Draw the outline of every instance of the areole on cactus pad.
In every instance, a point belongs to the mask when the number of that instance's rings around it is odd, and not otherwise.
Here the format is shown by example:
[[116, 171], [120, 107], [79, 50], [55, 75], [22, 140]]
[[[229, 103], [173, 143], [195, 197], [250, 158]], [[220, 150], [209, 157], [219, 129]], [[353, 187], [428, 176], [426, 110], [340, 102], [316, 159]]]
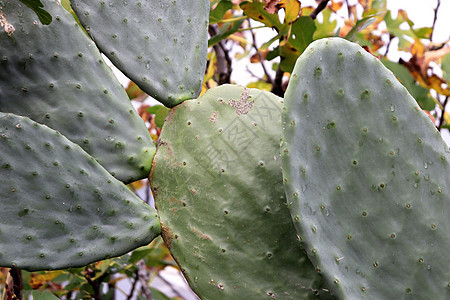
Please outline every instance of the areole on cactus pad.
[[308, 259], [297, 236], [290, 217], [283, 189], [279, 151], [279, 143], [281, 135], [281, 98], [267, 92], [230, 85], [224, 85], [209, 90], [197, 100], [188, 100], [172, 109], [163, 127], [151, 173], [151, 183], [162, 226], [162, 236], [193, 290], [203, 299], [261, 299], [265, 298], [298, 299], [313, 299], [318, 293], [324, 297], [331, 297], [329, 293], [321, 289], [321, 279]]
[[354, 43], [338, 38], [329, 38], [313, 42], [297, 61], [286, 93], [283, 117], [284, 134], [282, 147], [283, 169], [287, 199], [294, 204], [290, 209], [296, 227], [310, 258], [316, 267], [324, 276], [331, 290], [344, 299], [438, 299], [447, 299], [450, 295], [450, 220], [449, 215], [450, 169], [448, 148], [433, 124], [391, 72], [384, 67], [379, 60]]
[[107, 171], [77, 145], [70, 141], [58, 132], [24, 117], [8, 114], [0, 113], [0, 266], [24, 269], [29, 271], [80, 267], [96, 261], [121, 255], [150, 242], [161, 232], [156, 212], [141, 200], [121, 182], [112, 177]]

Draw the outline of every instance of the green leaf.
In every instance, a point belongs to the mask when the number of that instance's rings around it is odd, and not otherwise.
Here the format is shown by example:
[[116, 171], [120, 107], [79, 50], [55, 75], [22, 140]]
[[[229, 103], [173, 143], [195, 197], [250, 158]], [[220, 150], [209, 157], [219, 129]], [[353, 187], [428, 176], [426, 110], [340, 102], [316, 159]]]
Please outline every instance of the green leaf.
[[152, 249], [147, 247], [148, 246], [143, 246], [145, 247], [142, 247], [133, 251], [128, 261], [129, 264], [135, 264], [139, 261], [144, 258], [153, 251]]
[[228, 10], [232, 8], [233, 5], [231, 1], [227, 0], [221, 0], [213, 10], [211, 10], [209, 18], [209, 23], [212, 24], [220, 22], [223, 18], [225, 14]]
[[274, 50], [269, 51], [266, 57], [267, 62], [272, 60], [280, 55], [279, 48], [279, 46], [278, 46], [273, 49]]
[[220, 29], [217, 35], [216, 35], [208, 40], [208, 47], [214, 46], [216, 44], [231, 35], [238, 31], [240, 27], [245, 20], [246, 19], [240, 19], [223, 25]]
[[321, 23], [316, 19], [315, 18], [316, 25], [316, 29], [314, 33], [313, 38], [315, 40], [322, 38], [333, 36], [335, 32], [335, 30], [337, 26], [337, 21], [331, 19], [332, 15], [332, 11], [330, 9], [326, 8], [321, 12], [323, 17], [323, 22]]
[[165, 119], [169, 113], [170, 109], [169, 109], [164, 106], [160, 105], [157, 105], [147, 108], [147, 112], [148, 112], [155, 115], [155, 124], [158, 126], [156, 127], [162, 128], [162, 127], [164, 123]]
[[430, 27], [421, 27], [423, 28], [412, 29], [417, 38], [422, 39], [430, 39], [432, 31], [432, 28]]
[[43, 9], [44, 5], [42, 4], [40, 0], [19, 0], [34, 11], [43, 25], [49, 25], [52, 21], [52, 17], [47, 11]]
[[415, 82], [414, 77], [410, 73], [406, 67], [397, 63], [383, 59], [382, 62], [389, 70], [391, 70], [401, 83], [406, 87], [408, 91], [416, 100], [421, 108], [429, 111], [435, 108], [435, 103], [433, 99], [430, 95], [429, 90], [421, 86]]
[[[411, 43], [404, 37], [405, 35], [414, 38], [415, 34], [411, 29], [413, 24], [408, 18], [407, 14], [403, 11], [399, 10], [397, 18], [393, 19], [391, 15], [391, 11], [387, 11], [384, 18], [388, 32], [399, 39], [399, 49], [403, 49], [407, 48]], [[410, 28], [405, 30], [400, 28], [400, 25], [406, 22]]]
[[350, 41], [355, 41], [356, 38], [358, 33], [366, 28], [376, 20], [376, 18], [372, 15], [373, 16], [368, 16], [361, 19], [356, 22], [355, 26], [349, 31], [345, 37], [345, 39], [349, 40]]
[[443, 76], [445, 80], [447, 80], [448, 83], [450, 83], [450, 53], [448, 53], [442, 58], [441, 67], [443, 71]]
[[153, 288], [150, 288], [152, 297], [155, 300], [175, 300], [179, 298], [173, 298], [169, 297], [162, 292], [157, 289]]
[[269, 27], [278, 29], [279, 32], [282, 32], [289, 25], [285, 24], [281, 24], [277, 14], [269, 14], [265, 8], [264, 3], [260, 2], [243, 2], [240, 6], [243, 11], [245, 15], [256, 21], [260, 22]]
[[31, 292], [32, 299], [37, 300], [59, 300], [59, 298], [57, 297], [49, 291], [47, 290], [41, 291], [35, 290], [31, 291]]
[[292, 24], [292, 28], [290, 37], [289, 38], [289, 42], [299, 51], [300, 55], [313, 40], [313, 36], [316, 29], [315, 23], [313, 19], [309, 17], [302, 16], [296, 21]]

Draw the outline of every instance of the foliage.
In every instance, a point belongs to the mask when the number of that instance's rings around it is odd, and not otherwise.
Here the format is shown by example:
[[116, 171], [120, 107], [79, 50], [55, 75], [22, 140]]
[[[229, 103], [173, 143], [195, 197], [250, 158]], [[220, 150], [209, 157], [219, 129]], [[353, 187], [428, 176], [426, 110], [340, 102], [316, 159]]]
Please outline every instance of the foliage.
[[[430, 116], [439, 130], [450, 127], [450, 116], [445, 109], [450, 92], [448, 85], [450, 78], [450, 49], [448, 41], [434, 42], [433, 35], [435, 20], [429, 27], [417, 28], [404, 10], [396, 12], [387, 10], [386, 0], [359, 0], [358, 4], [350, 5], [344, 0], [318, 1], [316, 6], [305, 6], [298, 0], [266, 0], [262, 1], [222, 0], [211, 0], [211, 9], [209, 23], [208, 59], [202, 89], [202, 93], [215, 86], [232, 82], [238, 65], [242, 63], [247, 64], [248, 75], [245, 82], [233, 82], [270, 91], [283, 97], [296, 61], [310, 43], [323, 37], [340, 36], [358, 43], [384, 63], [395, 75]], [[118, 283], [122, 280], [131, 280], [133, 286], [142, 280], [142, 274], [147, 274], [148, 279], [137, 293], [139, 298], [146, 298], [149, 291], [148, 284], [167, 266], [176, 266], [162, 240], [158, 238], [149, 245], [138, 249], [124, 256], [103, 261], [81, 268], [60, 271], [22, 272], [24, 296], [32, 295], [35, 299], [53, 299], [55, 295], [60, 298], [70, 299], [77, 298], [113, 299], [112, 294], [118, 290]], [[127, 88], [128, 95], [140, 109], [139, 113], [146, 123], [153, 139], [158, 140], [168, 109], [160, 105], [149, 105], [146, 101], [147, 96], [132, 81]], [[42, 24], [49, 24], [53, 19], [45, 9], [45, 1], [19, 0], [34, 10]], [[9, 290], [4, 287], [11, 276], [7, 269], [0, 269], [0, 284], [6, 296]], [[137, 191], [148, 188], [148, 180], [142, 180], [129, 185], [130, 189]], [[394, 50], [410, 55], [408, 60], [390, 60]], [[152, 294], [155, 299], [168, 299], [153, 289]], [[263, 40], [257, 41], [262, 30], [269, 30], [271, 34], [263, 36]], [[70, 11], [69, 1], [63, 0], [62, 4]], [[118, 291], [131, 297], [135, 292]], [[261, 76], [252, 70], [262, 68]], [[398, 49], [393, 49], [394, 41], [398, 41]], [[439, 4], [435, 12], [436, 19]]]

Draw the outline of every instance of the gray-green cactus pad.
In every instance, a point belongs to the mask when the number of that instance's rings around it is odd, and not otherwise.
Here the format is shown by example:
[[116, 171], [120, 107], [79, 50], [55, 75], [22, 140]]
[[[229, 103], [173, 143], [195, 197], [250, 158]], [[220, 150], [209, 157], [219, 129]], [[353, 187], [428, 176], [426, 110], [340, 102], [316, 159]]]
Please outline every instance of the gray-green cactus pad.
[[40, 23], [32, 10], [16, 0], [4, 0], [0, 10], [15, 28], [14, 32], [10, 35], [0, 31], [0, 111], [27, 116], [60, 132], [74, 142], [78, 144], [117, 178], [125, 182], [129, 182], [144, 178], [148, 175], [155, 149], [144, 122], [134, 110], [123, 88], [103, 61], [99, 52], [95, 45], [86, 35], [70, 14], [54, 1], [45, 1], [45, 8], [53, 17], [52, 23], [47, 26]]
[[133, 249], [149, 243], [160, 231], [159, 222], [155, 211], [139, 199], [122, 183], [114, 178], [91, 157], [77, 145], [71, 142], [58, 132], [24, 117], [8, 114], [0, 113], [0, 266], [13, 267], [29, 270], [57, 269], [82, 266], [99, 260], [124, 254]]
[[344, 299], [450, 299], [450, 220], [449, 215], [450, 175], [448, 148], [430, 120], [391, 72], [384, 67], [377, 58], [368, 53], [359, 46], [339, 38], [317, 40], [311, 44], [297, 62], [286, 93], [283, 117], [285, 143], [282, 147], [283, 169], [287, 197], [293, 204], [290, 209], [311, 260], [324, 275], [331, 289]]
[[114, 0], [105, 1], [101, 0], [71, 0], [72, 6], [81, 22], [103, 53], [121, 70], [144, 91], [167, 106], [172, 107], [185, 100], [197, 97], [200, 91], [206, 65], [207, 41], [207, 33], [209, 13], [209, 0], [184, 1], [162, 0], [158, 1]]
[[279, 148], [281, 133], [281, 98], [270, 93], [231, 85], [224, 85], [209, 91], [197, 100], [189, 100], [172, 109], [163, 128], [151, 174], [152, 187], [162, 226], [162, 235], [171, 252], [194, 291], [203, 299], [258, 299], [271, 298], [294, 299], [313, 298], [321, 280], [302, 248], [289, 214], [283, 189]]

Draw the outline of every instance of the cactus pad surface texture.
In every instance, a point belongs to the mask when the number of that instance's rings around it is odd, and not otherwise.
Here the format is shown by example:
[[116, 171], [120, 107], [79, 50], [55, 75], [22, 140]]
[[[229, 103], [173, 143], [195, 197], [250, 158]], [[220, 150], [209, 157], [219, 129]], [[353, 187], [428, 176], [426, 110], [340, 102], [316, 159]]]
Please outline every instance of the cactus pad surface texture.
[[156, 212], [132, 193], [124, 184], [114, 178], [90, 156], [77, 145], [71, 142], [58, 132], [22, 116], [0, 113], [0, 223], [0, 266], [24, 269], [32, 271], [84, 266], [95, 261], [124, 254], [140, 246], [147, 244], [160, 233], [160, 227]]
[[166, 0], [147, 0], [143, 1], [129, 0], [125, 1], [121, 0], [71, 0], [71, 5], [81, 22], [103, 53], [123, 72], [144, 91], [170, 108], [185, 100], [196, 98], [200, 91], [206, 65], [208, 20], [209, 16], [209, 0], [182, 1]]
[[339, 38], [329, 38], [313, 42], [298, 59], [285, 96], [285, 110], [283, 114], [284, 137], [282, 146], [283, 170], [287, 198], [293, 204], [290, 210], [309, 257], [324, 276], [331, 290], [343, 299], [450, 299], [450, 234], [449, 217], [450, 173], [448, 148], [433, 124], [391, 72], [382, 65], [379, 60], [355, 44]]
[[325, 296], [331, 296], [321, 289], [321, 277], [317, 274], [298, 240], [286, 203], [282, 181], [281, 162], [279, 155], [279, 144], [281, 136], [281, 98], [270, 93], [231, 85], [224, 85], [208, 91], [197, 100], [189, 100], [173, 108], [164, 125], [150, 175], [154, 195], [162, 226], [162, 236], [193, 290], [203, 299], [313, 299], [316, 292]]
[[151, 161], [155, 152], [155, 148], [144, 122], [134, 110], [124, 89], [104, 62], [97, 48], [70, 14], [54, 0], [44, 1], [45, 8], [54, 18], [50, 25], [42, 25], [32, 10], [19, 1], [13, 0], [3, 0], [1, 11], [15, 28], [14, 32], [10, 35], [0, 31], [0, 111], [23, 115], [59, 131], [72, 141], [78, 144], [118, 179], [127, 183], [146, 177], [150, 171]]

